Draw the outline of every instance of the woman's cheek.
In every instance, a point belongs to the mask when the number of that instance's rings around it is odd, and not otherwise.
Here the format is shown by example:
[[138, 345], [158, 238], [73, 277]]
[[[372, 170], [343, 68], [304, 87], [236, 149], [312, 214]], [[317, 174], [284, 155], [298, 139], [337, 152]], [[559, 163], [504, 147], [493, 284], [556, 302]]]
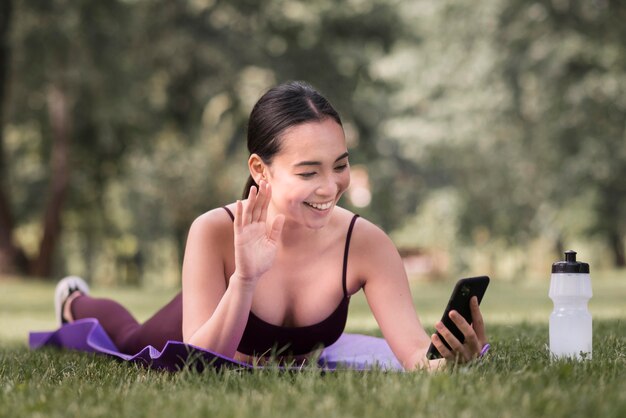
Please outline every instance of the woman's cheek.
[[282, 186], [283, 195], [289, 206], [293, 208], [298, 208], [301, 203], [309, 198], [311, 194], [311, 186], [307, 183], [303, 184], [302, 180], [296, 179], [295, 181], [291, 181], [285, 182]]
[[340, 185], [340, 194], [343, 194], [349, 187], [350, 186], [351, 178], [349, 170], [346, 170], [346, 172], [342, 173], [342, 177], [339, 183]]

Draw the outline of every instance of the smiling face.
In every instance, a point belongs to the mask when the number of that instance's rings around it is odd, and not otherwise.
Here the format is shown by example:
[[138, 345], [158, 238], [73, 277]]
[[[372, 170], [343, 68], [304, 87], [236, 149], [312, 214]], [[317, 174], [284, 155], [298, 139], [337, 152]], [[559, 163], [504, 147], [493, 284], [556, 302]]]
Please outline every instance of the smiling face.
[[274, 213], [281, 213], [285, 215], [287, 223], [295, 222], [300, 225], [315, 229], [323, 228], [328, 222], [335, 205], [350, 183], [350, 173], [347, 150], [343, 128], [330, 117], [319, 122], [311, 122], [297, 125], [286, 130], [281, 137], [281, 151], [274, 156], [270, 165], [264, 167], [266, 177], [272, 188], [272, 200], [270, 204]]

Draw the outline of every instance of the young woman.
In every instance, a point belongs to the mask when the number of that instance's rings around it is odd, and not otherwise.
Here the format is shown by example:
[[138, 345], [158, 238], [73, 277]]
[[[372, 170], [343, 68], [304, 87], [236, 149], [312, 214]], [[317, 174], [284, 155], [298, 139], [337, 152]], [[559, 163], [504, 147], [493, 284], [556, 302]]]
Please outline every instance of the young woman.
[[[161, 348], [167, 340], [179, 340], [242, 361], [250, 362], [271, 354], [282, 359], [304, 360], [318, 348], [334, 343], [344, 330], [351, 295], [362, 289], [384, 336], [397, 358], [406, 369], [438, 367], [444, 361], [472, 361], [487, 343], [482, 317], [476, 299], [472, 300], [473, 325], [468, 324], [456, 311], [450, 317], [466, 336], [461, 344], [440, 321], [435, 327], [452, 348], [448, 350], [436, 335], [427, 336], [415, 312], [406, 275], [398, 252], [387, 235], [372, 223], [336, 205], [350, 183], [349, 156], [340, 117], [327, 100], [310, 86], [301, 82], [292, 82], [274, 87], [259, 99], [251, 112], [248, 129], [249, 167], [250, 175], [243, 200], [207, 212], [196, 219], [191, 226], [185, 252], [182, 275], [182, 292], [144, 324], [140, 324], [121, 306], [113, 301], [89, 297], [85, 282], [74, 277], [64, 279], [57, 288], [56, 302], [59, 319], [65, 322], [88, 317], [96, 317], [121, 351], [133, 354], [149, 344]], [[431, 341], [446, 360], [427, 360], [425, 354]]]

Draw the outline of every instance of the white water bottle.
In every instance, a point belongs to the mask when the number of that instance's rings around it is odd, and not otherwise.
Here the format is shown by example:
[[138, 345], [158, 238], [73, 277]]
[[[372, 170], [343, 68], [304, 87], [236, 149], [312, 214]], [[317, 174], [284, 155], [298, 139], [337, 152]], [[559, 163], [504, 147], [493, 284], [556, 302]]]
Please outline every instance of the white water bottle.
[[588, 302], [592, 295], [592, 290], [588, 263], [576, 262], [576, 252], [570, 250], [565, 252], [565, 261], [560, 261], [553, 264], [550, 284], [549, 295], [554, 304], [554, 309], [550, 316], [549, 329], [549, 345], [552, 356], [557, 358], [566, 357], [578, 359], [590, 359], [592, 354], [592, 317], [588, 310]]

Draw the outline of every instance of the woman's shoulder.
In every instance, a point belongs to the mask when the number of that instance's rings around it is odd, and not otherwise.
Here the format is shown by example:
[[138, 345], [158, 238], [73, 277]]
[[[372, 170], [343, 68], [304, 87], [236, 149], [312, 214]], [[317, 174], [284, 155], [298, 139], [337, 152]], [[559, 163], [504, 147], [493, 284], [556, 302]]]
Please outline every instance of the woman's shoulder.
[[[354, 224], [350, 240], [350, 258], [357, 260], [358, 264], [366, 268], [372, 265], [378, 265], [383, 261], [388, 262], [397, 257], [398, 253], [394, 243], [384, 230], [374, 223], [366, 218], [362, 217], [358, 217]], [[354, 216], [347, 210], [350, 219]]]
[[[359, 215], [354, 222], [351, 238], [351, 247], [359, 248], [362, 247], [371, 249], [381, 245], [389, 245], [395, 249], [395, 247], [393, 243], [386, 233], [377, 225], [371, 221]], [[346, 209], [337, 207], [341, 211], [340, 216], [341, 222], [344, 224], [351, 221], [355, 216], [355, 214]]]
[[398, 250], [393, 242], [383, 229], [371, 221], [360, 216], [355, 223], [350, 242], [349, 253], [349, 257], [353, 274], [357, 277], [360, 282], [361, 288], [371, 281], [381, 279], [386, 280], [390, 277], [403, 277], [404, 269]]
[[193, 232], [222, 236], [229, 233], [232, 235], [232, 219], [230, 215], [233, 213], [234, 208], [234, 204], [231, 204], [209, 210], [206, 212], [198, 216], [193, 222], [190, 229]]

